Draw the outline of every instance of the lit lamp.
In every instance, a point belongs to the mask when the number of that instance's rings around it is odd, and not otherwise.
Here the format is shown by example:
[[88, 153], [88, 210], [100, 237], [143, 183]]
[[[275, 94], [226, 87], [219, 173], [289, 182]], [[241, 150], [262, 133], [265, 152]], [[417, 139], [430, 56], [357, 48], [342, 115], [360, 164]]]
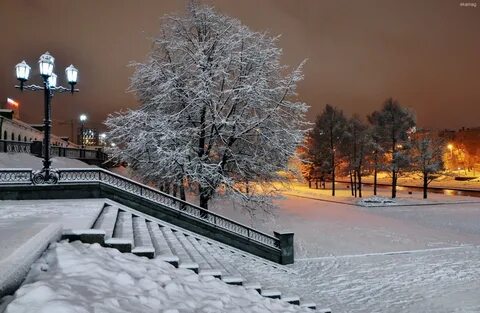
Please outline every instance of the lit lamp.
[[49, 52], [47, 52], [40, 56], [38, 63], [39, 63], [39, 67], [40, 75], [48, 78], [53, 73], [54, 61], [55, 60], [53, 56], [51, 56]]
[[80, 116], [81, 126], [81, 135], [80, 133], [81, 141], [81, 148], [83, 149], [85, 147], [84, 144], [84, 126], [86, 119], [87, 121], [87, 116], [85, 114], [81, 114]]
[[44, 97], [45, 101], [44, 106], [44, 135], [42, 147], [43, 161], [43, 169], [33, 175], [32, 180], [33, 184], [58, 183], [58, 172], [50, 169], [51, 161], [50, 157], [51, 105], [51, 99], [55, 91], [59, 93], [68, 92], [78, 92], [78, 89], [74, 89], [78, 76], [78, 70], [72, 65], [65, 70], [68, 82], [72, 88], [66, 88], [61, 86], [57, 86], [57, 75], [53, 72], [55, 58], [47, 52], [40, 56], [38, 63], [40, 75], [43, 81], [43, 86], [33, 85], [23, 85], [29, 78], [30, 71], [31, 67], [24, 61], [15, 65], [16, 76], [21, 85], [15, 87], [23, 91], [24, 89], [34, 91], [40, 91], [44, 92]]
[[24, 61], [21, 61], [23, 62], [17, 64], [16, 67], [16, 76], [17, 78], [20, 82], [20, 89], [23, 90], [23, 84], [28, 80], [30, 72], [31, 67]]
[[453, 160], [453, 145], [452, 144], [448, 144], [447, 148], [450, 150], [451, 157]]
[[51, 73], [51, 74], [48, 78], [48, 87], [54, 89], [56, 87], [57, 83], [57, 75], [55, 73]]
[[72, 65], [68, 66], [65, 71], [67, 79], [67, 80], [71, 87], [71, 91], [73, 94], [74, 90], [74, 87], [77, 82], [78, 78], [78, 70]]
[[106, 140], [107, 136], [106, 133], [102, 133], [99, 135], [100, 139], [100, 143], [101, 145], [105, 145], [106, 144]]

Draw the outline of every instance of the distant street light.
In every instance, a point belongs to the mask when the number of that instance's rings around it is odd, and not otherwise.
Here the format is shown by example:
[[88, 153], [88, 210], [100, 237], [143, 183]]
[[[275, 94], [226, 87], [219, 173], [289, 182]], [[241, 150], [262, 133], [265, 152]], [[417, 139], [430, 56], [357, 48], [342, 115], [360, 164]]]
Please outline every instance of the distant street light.
[[451, 157], [452, 161], [453, 159], [453, 145], [452, 144], [448, 144], [447, 147], [450, 151]]
[[106, 140], [107, 136], [106, 133], [102, 133], [99, 135], [100, 141], [100, 145], [105, 146], [106, 144]]
[[85, 147], [84, 138], [84, 126], [86, 119], [87, 121], [87, 116], [85, 114], [81, 114], [80, 116], [81, 126], [81, 131], [80, 135], [81, 139], [81, 148], [83, 149]]
[[53, 73], [54, 65], [54, 57], [47, 52], [40, 56], [38, 63], [39, 65], [39, 73], [43, 80], [43, 86], [33, 85], [23, 85], [29, 78], [31, 67], [24, 61], [23, 61], [15, 66], [16, 72], [16, 76], [20, 83], [20, 85], [14, 86], [22, 91], [25, 89], [32, 91], [42, 90], [44, 93], [44, 126], [43, 151], [43, 169], [33, 175], [33, 183], [37, 184], [46, 183], [56, 183], [58, 180], [58, 174], [54, 171], [50, 169], [51, 162], [50, 157], [51, 118], [51, 99], [54, 93], [71, 92], [72, 94], [79, 91], [78, 89], [74, 89], [74, 85], [77, 83], [78, 71], [76, 73], [75, 77], [67, 75], [67, 80], [71, 87], [72, 88], [67, 88], [60, 86], [57, 87], [57, 75]]

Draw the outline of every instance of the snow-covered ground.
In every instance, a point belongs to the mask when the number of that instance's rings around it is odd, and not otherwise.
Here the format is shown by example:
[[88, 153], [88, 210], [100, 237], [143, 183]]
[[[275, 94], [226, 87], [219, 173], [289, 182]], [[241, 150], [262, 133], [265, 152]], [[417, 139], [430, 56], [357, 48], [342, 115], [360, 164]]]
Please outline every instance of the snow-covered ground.
[[102, 203], [97, 199], [79, 199], [75, 200], [50, 200], [0, 201], [0, 261], [11, 254], [23, 244], [50, 224], [55, 223], [62, 225], [64, 229], [82, 229], [89, 228], [100, 211], [102, 207]]
[[254, 290], [248, 290], [242, 287], [228, 285], [210, 276], [200, 276], [187, 269], [177, 269], [165, 262], [158, 259], [151, 260], [131, 254], [123, 254], [114, 249], [104, 248], [97, 244], [90, 245], [77, 242], [70, 243], [63, 242], [52, 245], [47, 251], [33, 266], [24, 284], [13, 297], [6, 299], [5, 304], [9, 303], [4, 313], [82, 313], [91, 312], [114, 313], [145, 313], [154, 312], [171, 313], [196, 312], [200, 313], [227, 312], [261, 313], [274, 312], [309, 312], [309, 310], [278, 300], [268, 299], [261, 296]]
[[[450, 188], [480, 190], [480, 173], [472, 171], [467, 172], [461, 171], [457, 171], [446, 175], [441, 175], [436, 179], [429, 184], [430, 187], [446, 188], [446, 189]], [[402, 175], [398, 178], [398, 185], [415, 186], [421, 187], [423, 184], [420, 174], [406, 174]], [[391, 184], [391, 180], [390, 176], [386, 173], [381, 172], [378, 178], [378, 183], [385, 184]], [[373, 183], [373, 176], [367, 176], [362, 178], [363, 183]], [[463, 181], [455, 180], [456, 176], [462, 177], [463, 176], [474, 177], [476, 178]], [[349, 181], [349, 178], [345, 177], [346, 178], [340, 178], [337, 180]]]
[[480, 312], [480, 202], [475, 198], [466, 199], [435, 195], [437, 203], [430, 205], [417, 205], [385, 207], [361, 207], [348, 203], [339, 203], [289, 196], [277, 201], [279, 209], [272, 215], [253, 221], [240, 209], [219, 201], [214, 205], [216, 211], [269, 232], [276, 230], [292, 230], [295, 234], [296, 263], [290, 267], [299, 274], [291, 283], [297, 293], [331, 307], [333, 312]]
[[[333, 312], [424, 312], [439, 313], [456, 312], [480, 312], [480, 198], [447, 196], [431, 193], [428, 200], [422, 200], [420, 191], [410, 195], [400, 189], [397, 205], [384, 207], [358, 207], [355, 200], [348, 195], [349, 191], [344, 186], [338, 190], [338, 197], [329, 197], [328, 192], [295, 188], [297, 196], [289, 195], [277, 201], [279, 207], [273, 214], [264, 216], [258, 214], [253, 222], [246, 213], [219, 199], [212, 206], [213, 210], [270, 233], [274, 230], [292, 230], [295, 234], [296, 263], [289, 267], [298, 274], [290, 280], [291, 292], [332, 308]], [[81, 228], [88, 223], [88, 204], [75, 200], [71, 212], [64, 203], [22, 202], [23, 209], [12, 202], [0, 202], [0, 256], [11, 252], [16, 243], [37, 233], [48, 223], [62, 221], [74, 228]], [[65, 302], [55, 298], [58, 290], [54, 288], [53, 304]], [[388, 196], [389, 188], [380, 190], [380, 195]], [[371, 195], [371, 188], [365, 188], [365, 196]], [[114, 303], [112, 292], [107, 298]], [[117, 299], [122, 299], [122, 292]]]
[[[26, 168], [41, 169], [43, 166], [42, 162], [43, 158], [39, 158], [30, 154], [22, 153], [0, 153], [0, 168]], [[87, 164], [79, 160], [61, 157], [53, 157], [51, 168], [82, 168], [95, 167], [95, 166]]]

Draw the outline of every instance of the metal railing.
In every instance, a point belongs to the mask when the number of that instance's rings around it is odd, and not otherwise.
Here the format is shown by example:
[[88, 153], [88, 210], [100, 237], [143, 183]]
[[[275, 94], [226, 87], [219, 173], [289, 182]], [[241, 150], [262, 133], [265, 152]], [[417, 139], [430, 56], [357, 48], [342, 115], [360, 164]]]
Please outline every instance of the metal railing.
[[0, 140], [0, 152], [9, 153], [31, 153], [31, 143], [29, 142], [16, 141]]
[[[262, 244], [280, 251], [280, 244], [279, 239], [215, 213], [204, 209], [200, 207], [177, 198], [153, 188], [108, 171], [103, 169], [92, 168], [94, 169], [57, 169], [59, 176], [58, 184], [101, 183], [160, 204], [176, 211], [180, 214], [184, 214], [210, 224], [217, 228], [230, 232], [254, 242]], [[31, 180], [33, 173], [32, 169], [6, 169], [0, 171], [0, 184], [33, 184]]]
[[[65, 157], [74, 159], [97, 160], [104, 161], [108, 160], [108, 155], [100, 150], [93, 150], [76, 148], [56, 146], [51, 146], [51, 156], [61, 157]], [[36, 155], [41, 157], [43, 152], [41, 142], [24, 142], [20, 141], [0, 140], [0, 152], [9, 153], [27, 153]]]

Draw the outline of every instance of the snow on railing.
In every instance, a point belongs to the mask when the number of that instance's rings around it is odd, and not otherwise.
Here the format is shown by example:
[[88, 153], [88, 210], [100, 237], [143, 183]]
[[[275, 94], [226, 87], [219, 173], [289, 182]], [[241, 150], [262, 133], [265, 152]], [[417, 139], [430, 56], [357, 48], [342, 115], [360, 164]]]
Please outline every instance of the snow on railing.
[[[59, 175], [58, 184], [88, 183], [99, 182], [119, 189], [163, 205], [180, 213], [199, 219], [216, 227], [230, 232], [254, 242], [260, 243], [275, 249], [279, 249], [280, 244], [279, 239], [215, 213], [204, 209], [200, 207], [143, 184], [137, 182], [103, 169], [89, 168], [79, 168], [77, 169], [56, 169]], [[0, 172], [0, 184], [32, 184], [31, 178], [33, 174], [31, 169], [2, 169]]]
[[5, 169], [0, 170], [0, 185], [3, 184], [24, 184], [31, 185], [32, 183], [33, 173], [33, 169], [17, 168], [8, 169], [4, 168]]
[[[52, 145], [50, 150], [51, 156], [60, 157], [64, 157], [78, 159], [88, 159], [93, 160], [97, 159], [103, 161], [107, 161], [108, 157], [106, 153], [100, 150], [94, 149], [96, 150], [67, 147], [57, 146]], [[43, 151], [41, 145], [36, 149], [31, 146], [35, 143], [30, 142], [3, 140], [0, 139], [0, 152], [9, 153], [26, 153], [33, 154], [38, 156], [43, 155]]]
[[31, 153], [31, 143], [29, 142], [17, 141], [4, 140], [0, 140], [0, 152], [11, 153]]

